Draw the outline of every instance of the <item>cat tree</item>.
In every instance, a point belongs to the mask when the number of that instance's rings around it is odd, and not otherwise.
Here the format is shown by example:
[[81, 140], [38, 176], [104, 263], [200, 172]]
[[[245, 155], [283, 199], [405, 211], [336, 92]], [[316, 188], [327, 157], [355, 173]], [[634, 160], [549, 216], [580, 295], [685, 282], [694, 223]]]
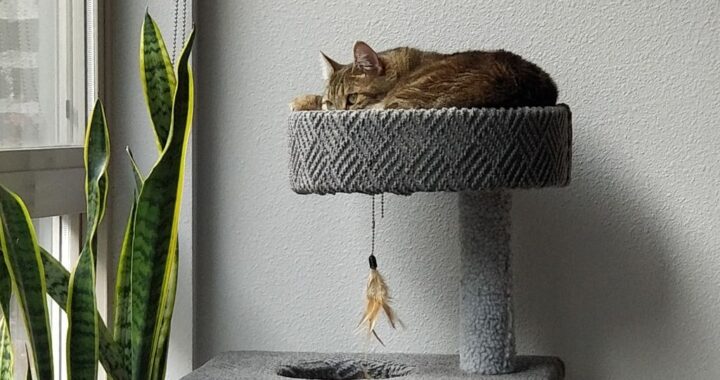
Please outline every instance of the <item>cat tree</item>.
[[407, 195], [412, 193], [433, 191], [458, 192], [461, 230], [460, 339], [459, 356], [439, 355], [377, 354], [372, 355], [246, 352], [226, 353], [212, 360], [185, 379], [275, 379], [300, 378], [323, 379], [384, 378], [403, 376], [414, 379], [562, 379], [564, 375], [563, 363], [557, 358], [537, 356], [516, 356], [513, 323], [510, 229], [511, 189], [523, 189], [566, 186], [570, 179], [571, 147], [571, 113], [566, 105], [547, 107], [415, 110], [319, 111], [293, 112], [289, 118], [290, 176], [292, 190], [301, 194], [363, 193], [368, 194], [393, 193]]

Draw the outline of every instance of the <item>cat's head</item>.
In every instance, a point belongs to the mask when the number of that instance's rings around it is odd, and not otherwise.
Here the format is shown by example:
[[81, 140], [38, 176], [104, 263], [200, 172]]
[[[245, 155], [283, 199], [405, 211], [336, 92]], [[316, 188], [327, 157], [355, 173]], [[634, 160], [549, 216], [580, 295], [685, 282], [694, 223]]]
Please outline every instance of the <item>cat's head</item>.
[[321, 53], [323, 76], [326, 82], [326, 87], [323, 97], [323, 109], [328, 110], [338, 109], [336, 110], [360, 109], [377, 107], [391, 88], [395, 85], [396, 75], [387, 75], [389, 62], [382, 57], [363, 41], [357, 41], [353, 47], [354, 62], [349, 64], [340, 64]]

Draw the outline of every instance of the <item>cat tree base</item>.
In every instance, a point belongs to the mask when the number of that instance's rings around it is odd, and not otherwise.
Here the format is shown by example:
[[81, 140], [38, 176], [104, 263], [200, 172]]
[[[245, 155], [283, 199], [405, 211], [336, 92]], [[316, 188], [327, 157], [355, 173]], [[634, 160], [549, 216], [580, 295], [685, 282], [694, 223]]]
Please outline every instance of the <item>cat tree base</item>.
[[[514, 361], [515, 373], [500, 375], [479, 375], [467, 374], [459, 369], [459, 357], [455, 355], [376, 354], [328, 354], [306, 353], [256, 352], [239, 351], [220, 354], [192, 373], [181, 380], [285, 380], [293, 378], [338, 380], [359, 379], [365, 378], [360, 372], [353, 372], [352, 364], [363, 362], [379, 372], [369, 374], [382, 375], [367, 378], [391, 378], [421, 380], [559, 380], [564, 378], [564, 366], [561, 360], [555, 357], [537, 356], [517, 356]], [[296, 369], [301, 363], [313, 363], [305, 367], [314, 372], [304, 374]], [[405, 372], [396, 377], [394, 371]], [[324, 361], [329, 364], [323, 368]]]

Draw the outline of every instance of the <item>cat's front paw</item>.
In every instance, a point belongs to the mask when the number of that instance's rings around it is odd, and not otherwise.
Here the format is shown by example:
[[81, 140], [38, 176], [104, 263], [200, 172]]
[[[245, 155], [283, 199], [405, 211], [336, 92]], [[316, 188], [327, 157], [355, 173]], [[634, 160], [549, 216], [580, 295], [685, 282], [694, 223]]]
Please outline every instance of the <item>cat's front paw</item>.
[[322, 97], [318, 95], [301, 95], [303, 96], [296, 97], [289, 105], [291, 111], [299, 111], [318, 110], [322, 110]]

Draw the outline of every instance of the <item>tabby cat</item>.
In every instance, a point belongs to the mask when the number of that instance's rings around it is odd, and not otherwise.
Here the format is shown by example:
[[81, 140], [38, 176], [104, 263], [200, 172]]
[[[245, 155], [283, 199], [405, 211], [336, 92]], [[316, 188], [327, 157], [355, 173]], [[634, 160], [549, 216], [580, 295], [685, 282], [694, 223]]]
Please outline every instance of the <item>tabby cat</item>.
[[555, 105], [559, 91], [549, 75], [536, 65], [513, 53], [501, 50], [495, 51], [472, 51], [449, 54], [443, 54], [404, 47], [377, 53], [365, 42], [358, 42], [353, 46], [354, 62], [346, 65], [340, 64], [321, 53], [326, 87], [324, 95], [305, 95], [297, 98], [290, 104], [291, 110], [351, 110], [371, 108], [380, 109], [437, 108], [450, 107], [506, 107]]

